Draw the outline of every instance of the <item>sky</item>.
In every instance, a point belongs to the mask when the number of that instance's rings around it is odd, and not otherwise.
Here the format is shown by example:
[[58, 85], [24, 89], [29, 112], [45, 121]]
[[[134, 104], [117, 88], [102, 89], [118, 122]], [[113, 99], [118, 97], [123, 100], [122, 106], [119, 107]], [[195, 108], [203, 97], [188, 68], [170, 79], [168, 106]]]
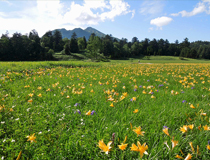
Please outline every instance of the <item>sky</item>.
[[10, 36], [16, 32], [23, 34], [28, 34], [31, 30], [35, 29], [38, 33], [40, 37], [48, 31], [51, 30], [63, 28], [70, 30], [76, 28], [80, 28], [84, 29], [88, 27], [92, 27], [106, 34], [110, 34], [114, 37], [120, 38], [127, 38], [130, 42], [133, 37], [137, 37], [139, 41], [149, 38], [151, 40], [155, 38], [158, 39], [168, 39], [171, 44], [177, 40], [181, 42], [187, 37], [191, 43], [198, 40], [205, 41], [210, 41], [210, 0], [132, 0], [56, 0], [0, 0], [0, 35], [5, 34], [7, 30]]

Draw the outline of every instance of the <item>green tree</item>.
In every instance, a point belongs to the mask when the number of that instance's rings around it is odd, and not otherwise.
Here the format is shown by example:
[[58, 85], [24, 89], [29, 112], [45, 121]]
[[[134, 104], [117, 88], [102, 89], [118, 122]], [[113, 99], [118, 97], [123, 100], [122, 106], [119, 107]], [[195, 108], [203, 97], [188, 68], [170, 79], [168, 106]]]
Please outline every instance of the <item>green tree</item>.
[[70, 44], [70, 52], [73, 53], [78, 53], [79, 50], [77, 40], [77, 36], [75, 32], [74, 32], [71, 37]]
[[70, 55], [71, 54], [70, 47], [70, 41], [69, 41], [65, 43], [64, 48], [64, 52], [66, 55]]
[[140, 52], [140, 47], [138, 42], [134, 42], [132, 46], [131, 47], [131, 55], [134, 56], [138, 56]]
[[87, 49], [92, 56], [97, 60], [99, 58], [97, 57], [100, 52], [101, 52], [102, 48], [102, 42], [100, 38], [101, 37], [95, 36], [91, 39], [91, 42], [90, 40], [87, 46]]
[[56, 30], [55, 31], [53, 34], [53, 48], [55, 52], [58, 52], [62, 50], [64, 44], [62, 40], [62, 35], [60, 31]]
[[86, 46], [86, 42], [85, 42], [84, 38], [78, 38], [77, 43], [78, 41], [78, 47], [80, 51], [85, 50]]

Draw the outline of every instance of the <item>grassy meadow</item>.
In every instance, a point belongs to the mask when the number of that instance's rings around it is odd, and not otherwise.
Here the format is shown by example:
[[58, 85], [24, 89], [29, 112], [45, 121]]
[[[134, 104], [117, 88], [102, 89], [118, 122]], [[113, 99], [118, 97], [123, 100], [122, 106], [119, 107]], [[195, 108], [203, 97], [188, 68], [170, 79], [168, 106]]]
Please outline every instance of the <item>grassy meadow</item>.
[[77, 61], [53, 62], [1, 62], [0, 75], [0, 151], [0, 159], [38, 159], [42, 160], [63, 159], [139, 159], [204, 159], [209, 159], [210, 155], [210, 75], [209, 71], [210, 63], [203, 63], [209, 61], [189, 60], [179, 60], [172, 59], [171, 61], [176, 63], [166, 63], [167, 59], [157, 60], [151, 58], [151, 60], [140, 60], [141, 64], [138, 64], [138, 60], [114, 61], [103, 63], [96, 63]]

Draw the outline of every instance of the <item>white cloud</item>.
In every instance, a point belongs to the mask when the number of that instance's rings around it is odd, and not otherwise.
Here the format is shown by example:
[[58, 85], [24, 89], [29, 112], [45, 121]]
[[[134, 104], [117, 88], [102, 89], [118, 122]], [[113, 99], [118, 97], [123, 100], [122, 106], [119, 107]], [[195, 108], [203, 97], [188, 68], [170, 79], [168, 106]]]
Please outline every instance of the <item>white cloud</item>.
[[150, 27], [148, 31], [149, 32], [153, 31], [153, 27]]
[[210, 14], [210, 0], [203, 0], [203, 2], [201, 2], [197, 3], [196, 7], [194, 7], [194, 8], [191, 12], [187, 12], [186, 10], [181, 11], [177, 13], [172, 13], [171, 16], [177, 16], [181, 14], [183, 18], [184, 17], [189, 17], [194, 16], [201, 13], [206, 12], [208, 14]]
[[1, 0], [1, 2], [5, 2], [6, 3], [10, 6], [13, 4], [7, 0]]
[[40, 36], [44, 34], [46, 31], [55, 29], [60, 28], [72, 29], [77, 27], [81, 27], [91, 25], [96, 25], [101, 22], [108, 20], [114, 21], [117, 16], [125, 15], [129, 13], [133, 13], [131, 18], [135, 15], [135, 10], [130, 10], [130, 5], [122, 0], [108, 0], [110, 1], [100, 0], [96, 1], [84, 0], [83, 3], [77, 4], [73, 1], [69, 6], [66, 6], [66, 1], [55, 0], [51, 1], [44, 1], [36, 0], [36, 6], [28, 8], [26, 7], [21, 11], [14, 13], [6, 13], [11, 16], [4, 17], [5, 13], [0, 11], [0, 20], [1, 24], [0, 26], [0, 30], [14, 30], [27, 32], [27, 33], [33, 29], [37, 30]]
[[110, 11], [102, 13], [100, 16], [101, 20], [103, 21], [107, 19], [109, 19], [113, 21], [114, 21], [114, 19], [116, 16], [125, 15], [129, 13], [132, 13], [132, 17], [134, 16], [135, 12], [135, 10], [129, 10], [130, 6], [129, 4], [121, 0], [114, 0], [110, 1], [110, 7], [109, 5]]
[[159, 17], [151, 20], [150, 23], [151, 25], [155, 25], [161, 30], [162, 30], [162, 26], [167, 25], [173, 20], [172, 18], [163, 16], [161, 17]]
[[147, 14], [151, 15], [155, 15], [162, 12], [163, 10], [164, 5], [162, 1], [159, 1], [155, 0], [153, 1], [144, 1], [141, 6], [140, 11], [140, 13], [144, 15], [149, 15]]

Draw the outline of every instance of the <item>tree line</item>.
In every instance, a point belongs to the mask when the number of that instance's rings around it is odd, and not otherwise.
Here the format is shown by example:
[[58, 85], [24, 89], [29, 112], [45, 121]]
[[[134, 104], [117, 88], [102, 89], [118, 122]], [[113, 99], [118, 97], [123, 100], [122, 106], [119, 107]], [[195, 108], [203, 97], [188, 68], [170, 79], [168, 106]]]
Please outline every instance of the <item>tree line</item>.
[[54, 32], [48, 31], [40, 38], [36, 30], [32, 30], [28, 35], [23, 35], [20, 33], [14, 33], [12, 37], [9, 37], [7, 32], [1, 36], [0, 41], [0, 61], [27, 61], [50, 60], [55, 60], [52, 55], [56, 52], [61, 52], [61, 54], [70, 55], [73, 53], [85, 52], [86, 53], [97, 59], [99, 55], [102, 55], [112, 59], [124, 59], [137, 57], [142, 56], [146, 56], [148, 57], [152, 55], [157, 56], [178, 56], [181, 58], [192, 58], [196, 59], [199, 58], [210, 59], [210, 42], [204, 41], [189, 42], [188, 38], [185, 38], [180, 44], [177, 39], [174, 43], [170, 43], [166, 38], [166, 40], [162, 39], [156, 40], [155, 38], [152, 40], [146, 38], [140, 42], [137, 37], [133, 37], [130, 43], [126, 38], [118, 39], [112, 37], [112, 35], [107, 35], [104, 37], [98, 37], [93, 32], [87, 41], [85, 37], [77, 37], [76, 33], [72, 33], [71, 39], [65, 38], [63, 39], [60, 31], [56, 30]]

